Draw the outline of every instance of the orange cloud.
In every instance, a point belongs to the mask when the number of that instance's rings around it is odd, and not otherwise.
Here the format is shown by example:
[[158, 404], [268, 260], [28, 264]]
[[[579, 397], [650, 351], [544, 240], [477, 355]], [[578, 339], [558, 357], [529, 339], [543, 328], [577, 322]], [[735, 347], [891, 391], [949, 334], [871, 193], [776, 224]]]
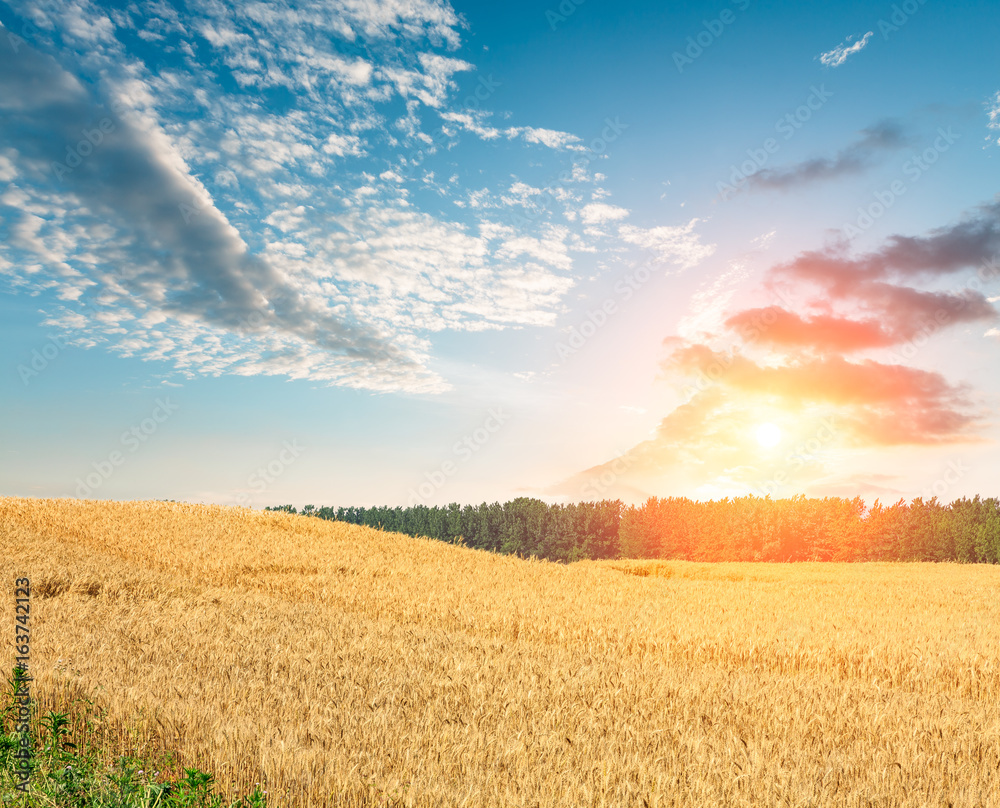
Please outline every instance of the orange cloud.
[[827, 404], [839, 408], [855, 443], [867, 445], [927, 444], [971, 440], [968, 432], [977, 420], [968, 411], [970, 405], [965, 388], [950, 385], [941, 374], [901, 365], [885, 364], [871, 360], [853, 364], [841, 357], [816, 358], [776, 367], [764, 367], [743, 356], [719, 353], [704, 345], [692, 345], [675, 350], [665, 363], [665, 367], [699, 379], [702, 383], [717, 384], [736, 392], [770, 397], [786, 408], [799, 408], [806, 404]]
[[968, 290], [960, 294], [927, 292], [880, 282], [860, 284], [856, 291], [858, 305], [866, 311], [878, 315], [861, 320], [826, 314], [804, 317], [779, 306], [747, 309], [731, 316], [725, 322], [726, 326], [738, 331], [745, 342], [759, 342], [787, 348], [810, 348], [825, 352], [847, 353], [867, 349], [884, 348], [910, 341], [921, 335], [929, 335], [949, 326], [964, 322], [996, 320], [997, 312], [982, 294]]
[[[686, 380], [690, 400], [662, 419], [655, 435], [613, 461], [583, 472], [567, 484], [608, 481], [599, 494], [652, 489], [658, 495], [693, 486], [710, 493], [780, 484], [819, 490], [834, 483], [827, 463], [833, 463], [830, 447], [881, 447], [946, 444], [979, 440], [980, 416], [965, 385], [953, 385], [940, 373], [890, 362], [847, 360], [846, 354], [913, 343], [955, 324], [995, 320], [998, 313], [978, 288], [987, 279], [1000, 277], [1000, 201], [996, 201], [954, 225], [937, 229], [922, 237], [891, 236], [882, 247], [858, 257], [849, 256], [842, 245], [802, 253], [790, 262], [772, 267], [765, 284], [773, 292], [805, 293], [803, 311], [793, 311], [794, 303], [751, 308], [730, 314], [724, 325], [740, 334], [743, 343], [726, 353], [669, 336], [663, 343], [671, 350], [661, 367], [668, 378]], [[780, 423], [793, 447], [783, 458], [762, 451], [752, 437], [760, 423]], [[939, 278], [966, 268], [978, 269], [978, 279], [949, 292], [919, 290], [898, 281]], [[746, 356], [741, 348], [752, 345], [779, 349], [765, 363]], [[816, 427], [823, 421], [837, 424], [829, 444]]]
[[859, 321], [827, 315], [804, 318], [777, 305], [763, 308], [747, 309], [732, 316], [725, 321], [725, 325], [738, 331], [747, 342], [758, 341], [784, 347], [805, 347], [842, 352], [848, 352], [892, 345], [896, 340], [876, 321]]

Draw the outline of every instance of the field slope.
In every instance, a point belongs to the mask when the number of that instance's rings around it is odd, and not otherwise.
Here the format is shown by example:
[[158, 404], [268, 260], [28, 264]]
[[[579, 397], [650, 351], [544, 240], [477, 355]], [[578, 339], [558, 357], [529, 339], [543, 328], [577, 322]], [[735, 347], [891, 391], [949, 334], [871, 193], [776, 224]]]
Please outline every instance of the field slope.
[[[276, 805], [559, 806], [1000, 806], [1000, 568], [943, 564], [708, 564], [618, 561], [563, 565], [512, 558], [318, 519], [234, 508], [154, 502], [115, 503], [0, 498], [0, 558], [6, 593], [0, 612], [13, 637], [13, 579], [27, 575], [33, 587], [32, 667], [36, 691], [52, 694], [75, 686], [97, 694], [122, 745], [149, 740], [180, 752], [228, 784], [265, 782]], [[0, 661], [9, 672], [15, 652], [7, 641]]]

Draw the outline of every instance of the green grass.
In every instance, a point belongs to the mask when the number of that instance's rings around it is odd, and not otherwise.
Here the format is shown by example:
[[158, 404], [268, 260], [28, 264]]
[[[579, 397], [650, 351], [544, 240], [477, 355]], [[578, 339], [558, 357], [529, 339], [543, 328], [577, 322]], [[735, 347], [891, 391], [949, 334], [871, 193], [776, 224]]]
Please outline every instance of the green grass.
[[121, 756], [110, 766], [102, 762], [106, 757], [93, 742], [92, 702], [84, 698], [72, 721], [69, 714], [50, 711], [42, 716], [31, 715], [29, 732], [32, 755], [27, 791], [17, 788], [23, 777], [17, 769], [19, 761], [15, 753], [21, 745], [21, 736], [16, 733], [16, 698], [24, 687], [23, 672], [15, 667], [0, 698], [0, 804], [6, 808], [267, 808], [267, 794], [258, 785], [251, 794], [228, 800], [214, 789], [214, 776], [195, 768], [184, 768], [184, 776], [171, 779], [161, 774], [175, 769], [175, 756], [168, 752], [155, 757]]

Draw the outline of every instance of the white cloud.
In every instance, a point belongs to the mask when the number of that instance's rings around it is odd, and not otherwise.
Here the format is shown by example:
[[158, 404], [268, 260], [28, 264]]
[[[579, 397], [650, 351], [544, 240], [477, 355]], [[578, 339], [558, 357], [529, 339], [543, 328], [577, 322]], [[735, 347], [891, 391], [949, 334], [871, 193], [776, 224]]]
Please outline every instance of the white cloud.
[[630, 213], [627, 209], [617, 206], [604, 203], [594, 202], [583, 207], [579, 212], [580, 218], [587, 224], [596, 224], [619, 220], [627, 217]]
[[[291, 277], [264, 254], [254, 253], [188, 166], [171, 139], [147, 114], [121, 119], [80, 166], [55, 180], [19, 190], [30, 201], [17, 212], [6, 248], [43, 262], [48, 277], [33, 284], [54, 290], [60, 300], [79, 303], [82, 310], [63, 314], [87, 314], [81, 340], [104, 343], [125, 355], [158, 356], [159, 333], [172, 326], [175, 349], [183, 334], [200, 345], [197, 361], [183, 348], [170, 355], [179, 369], [197, 365], [208, 373], [223, 367], [240, 374], [252, 366], [265, 373], [308, 373], [346, 385], [422, 389], [442, 384], [423, 368], [419, 342], [405, 336], [391, 341], [381, 327], [362, 322], [324, 297], [304, 296], [301, 280]], [[4, 139], [27, 163], [43, 160], [51, 146], [29, 134], [46, 130], [54, 143], [71, 142], [94, 117], [94, 105], [83, 86], [71, 82], [55, 60], [25, 46], [15, 57], [0, 49], [0, 68], [15, 98], [15, 106], [0, 98], [0, 128]], [[138, 318], [154, 307], [169, 317], [154, 335]], [[65, 99], [54, 111], [33, 88], [61, 87]], [[300, 223], [306, 208], [301, 206], [271, 220], [277, 225]], [[292, 149], [280, 159], [291, 159], [309, 152]], [[71, 329], [74, 319], [51, 318]], [[81, 290], [93, 286], [94, 292], [81, 299]], [[102, 257], [98, 266], [88, 260], [95, 253]], [[47, 209], [44, 217], [31, 213], [34, 208]], [[288, 356], [299, 356], [298, 363], [289, 366]], [[112, 279], [109, 267], [122, 268]], [[25, 266], [22, 278], [33, 273]]]
[[508, 207], [520, 206], [532, 210], [538, 210], [545, 194], [544, 189], [535, 187], [521, 181], [517, 181], [510, 186], [507, 193], [502, 195], [499, 199], [499, 203]]
[[[1000, 132], [1000, 92], [999, 90], [987, 106], [987, 112], [989, 119], [988, 128], [995, 133]], [[1000, 137], [998, 137], [996, 142], [1000, 146]]]
[[686, 315], [678, 322], [677, 335], [690, 342], [698, 342], [715, 336], [723, 331], [727, 308], [735, 295], [739, 287], [746, 279], [749, 273], [745, 266], [734, 261], [729, 268], [712, 280], [703, 282], [692, 296]]
[[358, 136], [334, 133], [328, 136], [322, 148], [324, 152], [338, 157], [347, 155], [354, 156], [360, 156], [364, 154], [361, 140]]
[[819, 58], [822, 64], [832, 67], [836, 67], [842, 65], [847, 59], [850, 56], [861, 51], [867, 44], [873, 32], [869, 31], [859, 40], [850, 45], [847, 45], [853, 37], [849, 37], [846, 41], [830, 51], [821, 54]]
[[301, 205], [294, 208], [275, 211], [264, 219], [265, 223], [269, 224], [279, 229], [285, 233], [298, 229], [301, 225], [304, 219], [305, 207]]
[[756, 237], [751, 240], [751, 244], [756, 248], [761, 249], [767, 249], [770, 245], [776, 235], [777, 230], [771, 230]]
[[114, 26], [109, 17], [105, 14], [98, 12], [88, 5], [69, 3], [65, 8], [62, 20], [62, 31], [69, 41], [74, 41], [79, 45], [90, 48], [103, 44], [108, 44], [114, 42]]
[[[63, 71], [47, 73], [50, 96], [87, 118], [105, 100], [119, 100], [127, 107], [114, 133], [66, 183], [7, 188], [0, 205], [10, 238], [0, 245], [0, 266], [14, 287], [52, 292], [48, 321], [70, 332], [74, 343], [172, 363], [184, 373], [280, 374], [378, 390], [440, 390], [446, 384], [430, 370], [430, 333], [554, 325], [573, 285], [574, 253], [595, 251], [596, 225], [621, 220], [629, 211], [601, 202], [607, 192], [578, 185], [552, 187], [557, 206], [537, 184], [569, 168], [573, 184], [605, 179], [566, 159], [582, 142], [572, 133], [528, 126], [494, 127], [489, 111], [448, 109], [456, 74], [473, 66], [429, 49], [457, 46], [460, 23], [448, 4], [434, 0], [346, 0], [336, 3], [239, 4], [225, 0], [197, 0], [177, 8], [142, 0], [110, 15], [117, 27], [146, 32], [158, 51], [176, 53], [168, 68], [108, 36], [102, 10], [88, 0], [51, 0], [44, 5], [53, 32], [67, 19], [88, 19], [91, 48], [59, 53]], [[14, 116], [45, 115], [41, 95], [9, 93], [0, 98], [0, 179], [22, 181], [22, 168], [49, 164], [43, 149], [78, 138], [82, 124], [71, 119], [33, 121], [52, 133], [51, 144], [16, 138]], [[440, 118], [456, 138], [466, 132], [491, 142], [490, 148], [524, 162], [524, 142], [556, 151], [532, 150], [532, 182], [504, 170], [501, 179], [434, 164], [428, 158], [455, 145], [429, 136]], [[461, 223], [439, 212], [421, 212], [406, 194], [423, 181], [425, 191], [466, 206]], [[262, 103], [259, 88], [285, 87], [296, 103], [272, 108]], [[513, 204], [538, 214], [494, 223]], [[127, 170], [105, 171], [117, 159], [128, 159]], [[552, 224], [579, 213], [570, 227]], [[19, 10], [34, 6], [27, 0], [11, 0]]]
[[493, 140], [499, 137], [501, 134], [500, 130], [496, 128], [483, 123], [484, 113], [457, 112], [449, 111], [441, 114], [441, 118], [446, 121], [459, 124], [464, 129], [477, 135], [485, 140]]
[[6, 152], [0, 152], [0, 182], [12, 182], [19, 174], [14, 161], [17, 155], [13, 150], [6, 150]]
[[549, 238], [534, 238], [526, 236], [521, 236], [504, 241], [496, 253], [497, 257], [504, 260], [510, 260], [526, 255], [550, 266], [565, 270], [572, 269], [572, 263], [565, 240], [569, 234], [568, 230], [564, 228], [551, 228]]
[[627, 242], [654, 251], [658, 260], [675, 264], [684, 269], [692, 268], [713, 254], [715, 250], [715, 244], [702, 244], [699, 234], [693, 232], [695, 226], [700, 220], [694, 217], [684, 226], [662, 226], [646, 229], [630, 225], [622, 225], [619, 229], [619, 235]]
[[550, 148], [557, 149], [586, 150], [581, 144], [581, 138], [575, 135], [561, 131], [542, 128], [526, 127], [511, 127], [506, 130], [506, 135], [510, 138], [522, 137], [526, 142], [544, 145]]
[[[415, 98], [428, 107], [437, 108], [441, 107], [446, 99], [448, 92], [457, 87], [451, 77], [454, 73], [471, 70], [473, 66], [467, 62], [435, 54], [421, 53], [417, 56], [419, 67], [413, 69], [393, 67], [385, 67], [378, 70], [378, 75], [390, 81], [398, 94], [405, 99]], [[407, 118], [412, 119], [413, 108]]]

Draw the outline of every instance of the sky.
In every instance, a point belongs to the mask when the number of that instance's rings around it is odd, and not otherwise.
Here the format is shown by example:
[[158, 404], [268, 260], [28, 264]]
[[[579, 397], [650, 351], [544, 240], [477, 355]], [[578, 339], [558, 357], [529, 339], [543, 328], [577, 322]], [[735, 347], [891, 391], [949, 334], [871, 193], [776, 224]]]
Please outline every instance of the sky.
[[0, 493], [13, 496], [176, 500], [234, 505], [437, 505], [538, 497], [551, 503], [656, 497], [862, 496], [867, 502], [997, 495], [1000, 332], [1000, 8], [994, 2], [609, 2], [605, 0], [489, 3], [422, 0], [118, 2], [10, 0], [0, 10]]

